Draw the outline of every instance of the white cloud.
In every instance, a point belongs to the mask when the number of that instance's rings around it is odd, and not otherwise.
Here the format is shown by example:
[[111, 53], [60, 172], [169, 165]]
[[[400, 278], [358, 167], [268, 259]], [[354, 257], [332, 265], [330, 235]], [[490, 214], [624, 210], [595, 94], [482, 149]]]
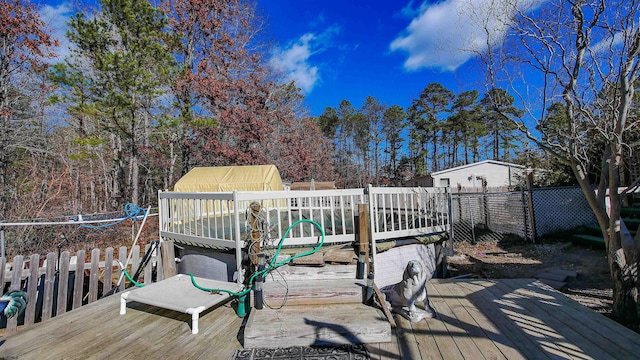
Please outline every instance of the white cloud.
[[72, 10], [67, 3], [63, 3], [56, 6], [46, 5], [42, 6], [39, 11], [42, 20], [48, 27], [53, 37], [59, 41], [59, 46], [53, 50], [59, 56], [51, 61], [58, 62], [70, 53], [70, 44], [65, 34], [68, 28], [66, 23], [72, 14]]
[[[415, 71], [424, 68], [433, 68], [445, 71], [453, 71], [473, 57], [476, 52], [485, 50], [487, 45], [487, 29], [493, 38], [491, 41], [496, 43], [504, 37], [516, 9], [532, 9], [546, 0], [523, 0], [519, 1], [507, 0], [447, 0], [434, 4], [422, 3], [418, 9], [412, 10], [416, 14], [403, 33], [391, 42], [390, 51], [401, 51], [407, 53], [407, 57], [404, 63], [404, 68], [409, 71]], [[411, 14], [411, 2], [402, 12], [406, 14]]]
[[413, 4], [414, 0], [410, 0], [407, 5], [400, 10], [400, 15], [410, 18], [411, 18], [415, 17], [419, 15], [419, 10], [421, 9], [414, 9]]
[[336, 26], [331, 26], [319, 34], [313, 33], [307, 33], [303, 35], [283, 48], [274, 50], [270, 62], [271, 66], [282, 73], [284, 77], [284, 82], [295, 81], [296, 85], [306, 94], [310, 93], [318, 82], [321, 81], [319, 65], [313, 65], [311, 59], [314, 55], [324, 51], [332, 45], [332, 39], [341, 30]]
[[590, 46], [590, 50], [594, 53], [600, 53], [608, 51], [621, 45], [625, 42], [625, 34], [622, 32], [617, 32], [613, 36], [609, 36], [605, 38], [600, 41], [595, 43]]

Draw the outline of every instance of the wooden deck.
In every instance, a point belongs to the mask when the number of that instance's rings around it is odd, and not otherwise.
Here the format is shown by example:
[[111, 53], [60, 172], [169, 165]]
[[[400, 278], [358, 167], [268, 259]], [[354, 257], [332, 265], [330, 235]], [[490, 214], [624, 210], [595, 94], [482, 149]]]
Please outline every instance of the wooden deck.
[[[428, 284], [429, 296], [438, 316], [415, 324], [397, 317], [398, 327], [392, 331], [394, 342], [366, 345], [373, 359], [575, 359], [631, 359], [640, 357], [640, 335], [580, 305], [554, 290], [534, 280], [462, 280], [450, 281], [433, 279]], [[242, 348], [242, 321], [228, 304], [203, 314], [200, 319], [200, 334], [192, 335], [189, 327], [191, 316], [131, 302], [126, 315], [119, 316], [119, 296], [112, 296], [54, 318], [0, 340], [0, 358], [38, 359], [141, 358], [181, 358], [230, 359], [236, 350]]]

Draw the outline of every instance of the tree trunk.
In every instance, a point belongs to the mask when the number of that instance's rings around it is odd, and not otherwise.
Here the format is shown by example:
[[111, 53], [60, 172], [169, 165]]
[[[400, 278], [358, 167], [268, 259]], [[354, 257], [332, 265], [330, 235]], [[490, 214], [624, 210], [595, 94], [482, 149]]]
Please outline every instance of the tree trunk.
[[[2, 114], [0, 117], [0, 219], [6, 219], [8, 215], [10, 193], [9, 188], [10, 181], [9, 176], [9, 168], [10, 164], [9, 157], [9, 129], [10, 123], [8, 115]], [[3, 80], [0, 84], [0, 111], [2, 112], [9, 111], [8, 89], [8, 85]], [[6, 79], [8, 75], [5, 70], [0, 75], [0, 79]]]
[[432, 155], [432, 171], [435, 172], [439, 170], [437, 155], [438, 153], [438, 146], [437, 131], [434, 130], [432, 140], [433, 138], [433, 147], [434, 147]]
[[379, 173], [380, 175], [379, 166], [379, 148], [380, 142], [378, 137], [376, 137], [375, 143], [374, 164], [375, 180], [376, 186], [379, 186]]
[[6, 219], [8, 214], [9, 193], [8, 188], [9, 183], [8, 174], [8, 168], [9, 168], [7, 152], [8, 152], [7, 140], [5, 135], [7, 131], [6, 126], [8, 126], [8, 121], [5, 122], [6, 116], [0, 116], [0, 121], [2, 121], [2, 125], [0, 128], [0, 145], [0, 219]]
[[497, 128], [494, 132], [493, 151], [493, 159], [495, 160], [499, 160], [499, 136]]
[[130, 182], [131, 190], [131, 197], [130, 201], [134, 204], [139, 204], [139, 167], [138, 158], [137, 154], [133, 154], [131, 158], [131, 178]]
[[625, 266], [625, 270], [621, 268], [619, 263], [615, 260], [616, 256], [609, 250], [608, 255], [609, 265], [611, 273], [613, 288], [613, 318], [618, 322], [631, 327], [636, 328], [638, 325], [637, 300], [637, 293], [638, 281], [637, 274], [631, 269], [637, 269], [637, 262], [631, 263]]

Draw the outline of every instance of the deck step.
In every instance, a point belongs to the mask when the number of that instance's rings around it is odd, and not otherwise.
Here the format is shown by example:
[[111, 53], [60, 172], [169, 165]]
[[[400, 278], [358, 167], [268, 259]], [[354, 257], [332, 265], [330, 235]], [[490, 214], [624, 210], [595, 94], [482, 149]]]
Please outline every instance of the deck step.
[[588, 245], [600, 246], [604, 246], [605, 242], [603, 238], [589, 235], [577, 234], [573, 235], [572, 236], [575, 242], [577, 242]]
[[542, 281], [543, 280], [550, 280], [558, 282], [565, 282], [567, 278], [567, 275], [550, 272], [544, 272], [537, 275], [537, 278]]
[[324, 258], [324, 254], [320, 252], [316, 252], [316, 253], [309, 255], [293, 259], [292, 263], [298, 265], [320, 266], [324, 266], [325, 264]]
[[326, 264], [322, 267], [292, 265], [285, 265], [279, 268], [266, 277], [265, 282], [268, 282], [272, 280], [280, 280], [284, 277], [287, 281], [292, 280], [309, 280], [313, 279], [317, 280], [340, 279], [355, 279], [356, 273], [356, 265], [334, 265]]
[[574, 279], [578, 276], [576, 271], [553, 268], [545, 271], [541, 273], [536, 276], [538, 280], [554, 288], [559, 290], [566, 286], [568, 278]]
[[[637, 232], [638, 224], [640, 224], [640, 219], [628, 219], [624, 219], [625, 224], [630, 234], [634, 237]], [[584, 227], [585, 235], [590, 235], [600, 237], [602, 233], [599, 225], [595, 224], [591, 224]], [[638, 220], [637, 223], [632, 220]]]
[[640, 217], [640, 208], [638, 207], [622, 207], [621, 210], [621, 215], [624, 217]]
[[312, 279], [279, 281], [275, 278], [276, 281], [265, 282], [263, 286], [264, 300], [266, 304], [272, 307], [279, 307], [283, 305], [320, 305], [329, 303], [338, 304], [356, 304], [362, 302], [362, 290], [364, 286], [364, 280], [348, 279], [326, 279], [322, 280]]
[[357, 260], [357, 256], [353, 249], [336, 249], [334, 250], [330, 250], [324, 253], [324, 262], [331, 264], [355, 264]]
[[252, 309], [247, 320], [244, 331], [244, 348], [268, 348], [298, 346], [351, 344], [387, 342], [391, 341], [391, 327], [381, 310], [361, 304], [347, 304], [341, 305], [328, 304], [312, 306], [287, 306], [278, 310], [266, 309], [260, 310]]
[[540, 281], [552, 287], [557, 290], [559, 290], [566, 286], [566, 282], [562, 281], [562, 282], [549, 279], [540, 278], [539, 281]]
[[640, 226], [640, 219], [634, 218], [625, 218], [623, 219], [625, 224], [630, 231], [637, 230]]
[[589, 224], [591, 225], [587, 225], [580, 229], [582, 233], [583, 231], [585, 235], [589, 235], [599, 237], [597, 236], [601, 236], [602, 233], [600, 228], [598, 224]]
[[553, 268], [548, 270], [549, 273], [558, 274], [563, 275], [569, 278], [574, 279], [577, 277], [578, 273], [577, 271], [573, 270], [560, 269], [556, 268]]

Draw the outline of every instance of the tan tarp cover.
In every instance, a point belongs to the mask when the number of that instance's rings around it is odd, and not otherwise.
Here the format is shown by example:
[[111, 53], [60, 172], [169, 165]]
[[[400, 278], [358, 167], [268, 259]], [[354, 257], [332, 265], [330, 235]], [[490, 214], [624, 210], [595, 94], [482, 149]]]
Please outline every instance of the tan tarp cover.
[[279, 172], [275, 165], [253, 165], [249, 166], [231, 166], [209, 167], [196, 167], [183, 176], [174, 186], [174, 191], [179, 192], [230, 192], [235, 190], [242, 191], [279, 191], [283, 190], [282, 181]]
[[295, 182], [291, 184], [290, 189], [293, 190], [331, 190], [336, 189], [335, 182], [314, 182], [313, 183], [309, 182]]

